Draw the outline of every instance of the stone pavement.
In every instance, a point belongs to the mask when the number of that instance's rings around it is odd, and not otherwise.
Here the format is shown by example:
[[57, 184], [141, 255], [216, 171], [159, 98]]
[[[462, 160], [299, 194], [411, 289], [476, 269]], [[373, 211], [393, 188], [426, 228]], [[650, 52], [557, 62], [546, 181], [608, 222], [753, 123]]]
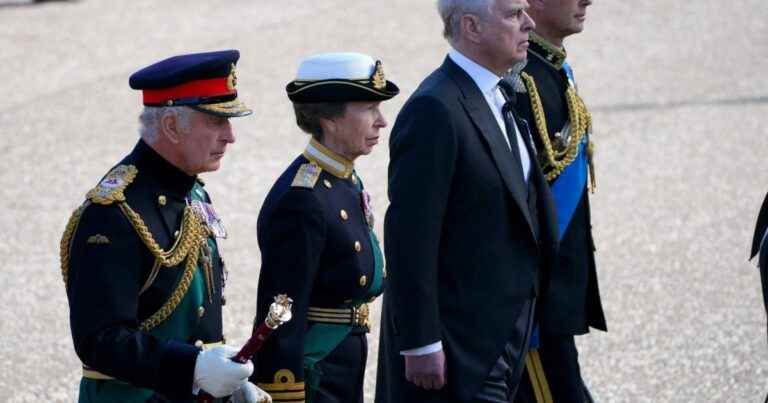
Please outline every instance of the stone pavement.
[[[58, 241], [69, 214], [106, 170], [129, 150], [135, 141], [140, 96], [127, 87], [128, 74], [149, 63], [172, 54], [227, 48], [240, 48], [239, 79], [241, 96], [256, 109], [253, 117], [234, 121], [238, 137], [220, 172], [204, 176], [231, 235], [221, 246], [231, 270], [224, 324], [231, 344], [240, 345], [251, 328], [260, 258], [255, 238], [256, 215], [272, 181], [302, 148], [306, 138], [295, 126], [284, 88], [303, 55], [327, 51], [358, 50], [382, 58], [387, 75], [400, 86], [404, 94], [382, 107], [390, 122], [419, 81], [441, 62], [447, 47], [440, 35], [441, 26], [432, 0], [205, 1], [87, 0], [30, 5], [22, 0], [0, 0], [0, 152], [7, 168], [0, 172], [2, 196], [0, 255], [0, 402], [71, 402], [75, 398], [80, 366], [70, 340], [67, 305], [58, 265]], [[768, 391], [766, 330], [757, 269], [746, 260], [755, 217], [768, 183], [768, 173], [760, 163], [768, 136], [764, 120], [768, 113], [768, 11], [764, 0], [745, 0], [725, 4], [716, 0], [596, 1], [589, 11], [586, 32], [566, 42], [581, 92], [594, 114], [598, 171], [593, 210], [600, 278], [610, 331], [579, 338], [584, 374], [599, 402], [760, 402]], [[358, 164], [381, 219], [386, 209], [386, 141]], [[366, 396], [371, 402], [378, 334], [372, 333]]]

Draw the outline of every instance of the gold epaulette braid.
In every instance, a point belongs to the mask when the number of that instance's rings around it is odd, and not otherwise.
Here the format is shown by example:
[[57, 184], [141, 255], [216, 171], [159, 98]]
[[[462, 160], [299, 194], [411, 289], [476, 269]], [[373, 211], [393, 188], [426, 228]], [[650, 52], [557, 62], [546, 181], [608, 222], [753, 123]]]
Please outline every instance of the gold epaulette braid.
[[61, 271], [65, 289], [68, 288], [68, 281], [69, 262], [71, 247], [71, 242], [78, 225], [83, 212], [90, 203], [88, 200], [74, 211], [68, 221], [60, 243], [60, 257]]
[[164, 267], [174, 267], [186, 259], [184, 271], [178, 285], [169, 298], [160, 309], [140, 324], [139, 329], [143, 331], [149, 331], [167, 319], [182, 300], [190, 286], [196, 270], [201, 249], [207, 238], [210, 235], [207, 228], [192, 207], [188, 206], [184, 210], [179, 238], [169, 251], [165, 251], [157, 244], [147, 226], [138, 214], [129, 207], [126, 202], [120, 202], [119, 206], [134, 228], [142, 241], [160, 264]]
[[[539, 162], [545, 173], [546, 180], [550, 181], [559, 176], [562, 171], [575, 160], [578, 154], [579, 145], [591, 129], [592, 120], [590, 113], [572, 85], [568, 85], [565, 93], [569, 116], [571, 136], [567, 145], [563, 151], [558, 152], [553, 148], [550, 135], [546, 125], [546, 118], [540, 96], [533, 77], [526, 73], [522, 73], [521, 77], [526, 86], [530, 99], [535, 124], [544, 149], [539, 155]], [[594, 151], [594, 147], [590, 138], [587, 147], [587, 153], [592, 187], [594, 190], [594, 170], [592, 166], [592, 155]]]

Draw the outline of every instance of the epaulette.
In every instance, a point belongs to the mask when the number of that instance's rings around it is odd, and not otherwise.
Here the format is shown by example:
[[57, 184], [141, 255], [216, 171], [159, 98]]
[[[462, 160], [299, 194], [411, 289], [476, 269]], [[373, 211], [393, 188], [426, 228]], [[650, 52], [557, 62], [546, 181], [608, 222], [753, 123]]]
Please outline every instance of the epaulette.
[[86, 195], [87, 199], [94, 203], [105, 205], [109, 205], [115, 202], [120, 202], [125, 201], [124, 191], [137, 175], [138, 171], [136, 167], [132, 165], [119, 165], [111, 170], [100, 182], [97, 186], [90, 190]]
[[306, 188], [313, 189], [316, 183], [320, 176], [322, 169], [318, 165], [311, 163], [305, 163], [300, 166], [291, 184], [292, 187], [302, 187]]

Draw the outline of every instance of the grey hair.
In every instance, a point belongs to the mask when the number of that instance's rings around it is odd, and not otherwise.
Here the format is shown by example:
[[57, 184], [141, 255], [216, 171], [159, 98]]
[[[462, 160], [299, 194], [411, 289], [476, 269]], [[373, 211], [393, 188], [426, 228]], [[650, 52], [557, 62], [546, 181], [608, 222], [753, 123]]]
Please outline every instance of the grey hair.
[[139, 117], [139, 133], [141, 137], [146, 143], [151, 144], [157, 141], [159, 134], [159, 124], [161, 119], [165, 114], [170, 113], [175, 114], [177, 118], [178, 126], [184, 133], [190, 131], [190, 116], [193, 109], [186, 107], [149, 107], [145, 106]]
[[462, 16], [466, 14], [477, 14], [482, 20], [490, 15], [494, 0], [437, 0], [437, 8], [444, 25], [443, 35], [450, 43], [454, 43], [460, 38], [460, 21]]

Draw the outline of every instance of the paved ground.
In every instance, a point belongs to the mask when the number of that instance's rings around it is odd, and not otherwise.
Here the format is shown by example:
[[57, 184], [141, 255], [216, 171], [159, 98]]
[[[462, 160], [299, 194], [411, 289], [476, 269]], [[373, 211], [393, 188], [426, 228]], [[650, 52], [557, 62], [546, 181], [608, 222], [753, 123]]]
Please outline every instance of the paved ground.
[[[760, 155], [767, 148], [764, 118], [768, 113], [768, 11], [764, 0], [745, 0], [724, 4], [716, 0], [598, 1], [590, 10], [588, 31], [567, 43], [582, 93], [595, 115], [599, 190], [593, 197], [600, 277], [611, 332], [580, 338], [583, 372], [600, 402], [760, 402], [768, 390], [765, 323], [756, 268], [745, 261], [754, 221], [768, 181]], [[231, 302], [226, 309], [225, 328], [234, 344], [244, 341], [253, 312], [260, 258], [255, 239], [255, 218], [271, 181], [300, 150], [306, 138], [295, 128], [283, 89], [303, 55], [324, 51], [353, 50], [371, 53], [383, 59], [386, 73], [403, 88], [403, 95], [383, 107], [390, 121], [421, 78], [440, 63], [446, 49], [432, 1], [395, 0], [379, 1], [189, 1], [109, 0], [30, 5], [21, 1], [0, 0], [0, 149], [6, 168], [0, 172], [2, 198], [0, 252], [0, 402], [71, 402], [75, 398], [79, 364], [71, 346], [67, 305], [58, 267], [58, 242], [69, 213], [98, 178], [135, 143], [139, 96], [127, 88], [127, 76], [141, 66], [171, 54], [233, 47], [242, 50], [239, 79], [242, 97], [256, 108], [255, 116], [237, 121], [238, 144], [232, 147], [222, 171], [205, 177], [232, 236], [221, 247], [231, 266]], [[380, 217], [385, 211], [387, 149], [383, 144], [371, 157], [360, 160], [359, 169], [373, 193]], [[371, 396], [378, 335], [372, 335], [367, 390]]]

